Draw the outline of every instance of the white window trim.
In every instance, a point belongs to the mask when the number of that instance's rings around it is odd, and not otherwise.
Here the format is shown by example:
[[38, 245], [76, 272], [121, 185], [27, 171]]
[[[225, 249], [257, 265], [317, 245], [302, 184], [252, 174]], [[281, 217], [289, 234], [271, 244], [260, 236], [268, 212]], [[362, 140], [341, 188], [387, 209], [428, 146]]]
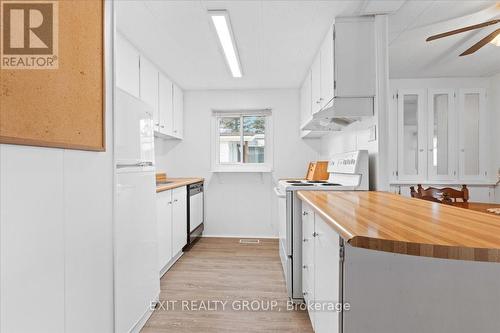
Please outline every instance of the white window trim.
[[[211, 171], [216, 173], [222, 172], [239, 173], [237, 172], [250, 173], [254, 172], [261, 173], [268, 173], [273, 171], [273, 145], [274, 141], [273, 132], [273, 122], [271, 109], [266, 108], [264, 109], [240, 110], [212, 110], [211, 130], [212, 134], [211, 147]], [[265, 163], [247, 163], [221, 164], [219, 161], [219, 146], [218, 123], [218, 117], [228, 117], [230, 116], [266, 116], [265, 131], [265, 141], [264, 159]]]

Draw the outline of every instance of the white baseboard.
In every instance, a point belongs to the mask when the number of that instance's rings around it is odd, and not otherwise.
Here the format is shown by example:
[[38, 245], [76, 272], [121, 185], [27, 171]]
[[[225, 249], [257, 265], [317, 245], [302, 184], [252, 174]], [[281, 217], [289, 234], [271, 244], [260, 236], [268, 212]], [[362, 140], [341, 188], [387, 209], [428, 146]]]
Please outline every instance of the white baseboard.
[[207, 235], [208, 234], [203, 234], [202, 237], [205, 238], [236, 238], [241, 239], [239, 238], [249, 239], [247, 238], [256, 239], [277, 239], [280, 237], [276, 236], [262, 236], [242, 235], [215, 235], [211, 234]]
[[181, 250], [160, 270], [160, 279], [161, 279], [163, 275], [167, 272], [178, 259], [184, 254], [182, 250]]
[[[145, 324], [151, 316], [154, 311], [155, 310], [148, 307], [147, 311], [143, 314], [143, 315], [132, 328], [130, 331], [130, 333], [140, 333]], [[159, 294], [156, 298], [156, 301], [160, 300], [159, 299]]]

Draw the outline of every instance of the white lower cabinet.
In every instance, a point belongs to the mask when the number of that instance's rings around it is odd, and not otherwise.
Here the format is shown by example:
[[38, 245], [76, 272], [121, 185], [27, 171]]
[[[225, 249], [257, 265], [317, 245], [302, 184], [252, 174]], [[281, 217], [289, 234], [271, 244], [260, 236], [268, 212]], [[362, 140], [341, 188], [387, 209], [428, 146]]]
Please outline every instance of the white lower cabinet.
[[304, 299], [309, 306], [308, 309], [309, 315], [314, 331], [317, 333], [327, 332], [332, 333], [339, 332], [339, 320], [340, 316], [335, 307], [340, 303], [340, 278], [341, 274], [340, 269], [341, 265], [340, 258], [340, 236], [315, 213], [309, 205], [303, 203], [303, 254], [303, 274], [302, 278]]
[[172, 191], [166, 191], [157, 193], [157, 222], [158, 226], [159, 270], [160, 271], [168, 264], [172, 257]]
[[172, 215], [173, 219], [172, 230], [172, 246], [174, 255], [181, 251], [183, 247], [187, 244], [187, 191], [186, 187], [181, 187], [173, 190], [172, 197], [173, 201], [172, 205], [173, 209]]
[[186, 186], [174, 189], [157, 193], [157, 212], [159, 261], [158, 265], [161, 276], [179, 256], [183, 248], [187, 243], [187, 191]]

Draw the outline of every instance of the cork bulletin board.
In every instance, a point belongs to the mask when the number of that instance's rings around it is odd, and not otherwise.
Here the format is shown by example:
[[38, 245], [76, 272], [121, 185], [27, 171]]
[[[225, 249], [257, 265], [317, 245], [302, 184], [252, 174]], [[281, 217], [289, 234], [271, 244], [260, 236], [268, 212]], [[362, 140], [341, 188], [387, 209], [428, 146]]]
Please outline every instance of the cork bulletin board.
[[14, 144], [98, 151], [105, 151], [105, 123], [104, 106], [105, 98], [104, 83], [104, 0], [44, 1], [10, 1], [0, 0], [2, 20], [0, 78], [0, 142]]

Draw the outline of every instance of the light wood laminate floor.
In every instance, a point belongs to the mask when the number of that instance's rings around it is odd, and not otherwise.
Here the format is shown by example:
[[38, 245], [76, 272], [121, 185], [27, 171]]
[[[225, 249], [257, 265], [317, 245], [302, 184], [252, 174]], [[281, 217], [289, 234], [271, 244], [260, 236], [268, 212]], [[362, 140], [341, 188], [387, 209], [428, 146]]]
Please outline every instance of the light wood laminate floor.
[[[162, 332], [200, 332], [204, 333], [245, 332], [312, 332], [310, 321], [305, 311], [287, 309], [287, 297], [278, 250], [278, 240], [261, 240], [261, 244], [240, 244], [237, 238], [202, 238], [192, 249], [184, 254], [180, 259], [162, 278], [160, 300], [165, 302], [156, 309], [141, 332], [145, 333]], [[202, 307], [205, 305], [208, 309], [198, 310], [193, 306]], [[246, 300], [249, 306], [244, 310], [238, 310], [244, 306]], [[272, 306], [273, 310], [262, 310], [258, 307], [268, 308]], [[221, 302], [227, 302], [224, 309]], [[247, 308], [254, 306], [254, 310]]]

